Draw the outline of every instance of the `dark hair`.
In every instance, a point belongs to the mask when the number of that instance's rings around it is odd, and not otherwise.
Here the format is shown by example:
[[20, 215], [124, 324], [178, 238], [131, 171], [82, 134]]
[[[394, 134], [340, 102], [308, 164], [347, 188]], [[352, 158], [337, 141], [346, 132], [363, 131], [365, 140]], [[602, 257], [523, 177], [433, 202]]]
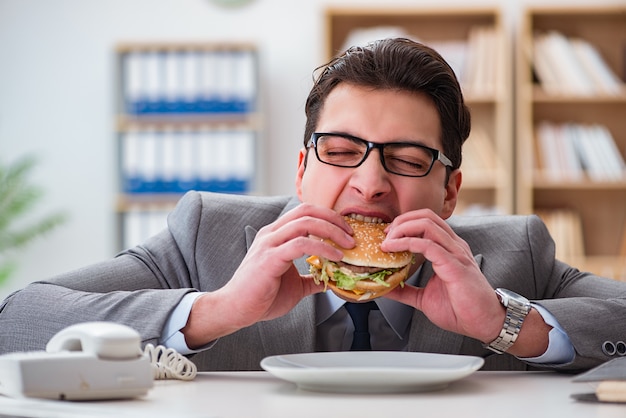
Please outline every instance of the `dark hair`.
[[343, 82], [366, 87], [423, 93], [430, 97], [439, 112], [441, 127], [443, 152], [452, 162], [455, 169], [461, 165], [461, 149], [470, 132], [471, 124], [470, 112], [465, 104], [459, 83], [452, 69], [439, 53], [426, 45], [404, 38], [378, 40], [365, 46], [354, 46], [324, 65], [315, 69], [319, 74], [307, 99], [305, 109], [307, 119], [305, 127], [304, 140], [305, 146], [316, 128], [321, 110], [327, 97], [334, 87]]

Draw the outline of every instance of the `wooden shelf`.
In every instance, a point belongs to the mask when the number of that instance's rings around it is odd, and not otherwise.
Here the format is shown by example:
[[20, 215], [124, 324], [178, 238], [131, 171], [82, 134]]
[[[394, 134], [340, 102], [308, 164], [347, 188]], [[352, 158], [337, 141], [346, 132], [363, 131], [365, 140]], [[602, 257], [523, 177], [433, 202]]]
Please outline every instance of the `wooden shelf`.
[[134, 209], [139, 209], [147, 211], [156, 210], [171, 210], [182, 196], [182, 193], [154, 194], [147, 194], [122, 194], [118, 195], [116, 207], [117, 208], [117, 212], [122, 214], [127, 211]]
[[601, 104], [605, 103], [608, 104], [615, 104], [626, 103], [626, 87], [623, 88], [623, 92], [617, 95], [601, 94], [596, 94], [591, 96], [571, 95], [560, 95], [548, 94], [539, 86], [533, 85], [532, 93], [533, 95], [532, 100], [536, 103], [561, 104]]
[[242, 129], [259, 130], [262, 126], [262, 121], [260, 113], [234, 113], [210, 114], [150, 115], [144, 115], [140, 116], [124, 114], [117, 115], [117, 130], [121, 132], [139, 128], [141, 129], [150, 128], [158, 129], [158, 130], [171, 128], [210, 129]]
[[576, 181], [558, 181], [547, 179], [546, 176], [539, 171], [536, 171], [532, 186], [536, 189], [551, 190], [555, 189], [560, 190], [585, 190], [616, 191], [622, 190], [626, 191], [626, 180], [616, 181], [605, 181], [601, 182], [588, 180]]
[[149, 51], [176, 52], [188, 50], [195, 51], [222, 51], [226, 52], [237, 51], [247, 51], [256, 52], [257, 46], [252, 43], [240, 42], [217, 42], [195, 41], [176, 42], [170, 41], [151, 41], [149, 42], [131, 42], [119, 43], [116, 47], [117, 54], [123, 54], [139, 50]]

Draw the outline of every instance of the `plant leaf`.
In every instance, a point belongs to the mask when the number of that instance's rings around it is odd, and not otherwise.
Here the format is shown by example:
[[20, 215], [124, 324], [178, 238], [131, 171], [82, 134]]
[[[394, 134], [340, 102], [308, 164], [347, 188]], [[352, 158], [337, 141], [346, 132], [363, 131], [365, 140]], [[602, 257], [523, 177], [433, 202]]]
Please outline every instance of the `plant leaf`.
[[[36, 220], [21, 219], [27, 214], [33, 210], [40, 201], [44, 192], [39, 188], [29, 183], [28, 176], [38, 161], [33, 155], [27, 155], [8, 165], [0, 164], [0, 253], [20, 249], [39, 236], [48, 232], [65, 222], [69, 216], [63, 212], [57, 212], [46, 215]], [[15, 267], [0, 266], [0, 274], [6, 277]]]

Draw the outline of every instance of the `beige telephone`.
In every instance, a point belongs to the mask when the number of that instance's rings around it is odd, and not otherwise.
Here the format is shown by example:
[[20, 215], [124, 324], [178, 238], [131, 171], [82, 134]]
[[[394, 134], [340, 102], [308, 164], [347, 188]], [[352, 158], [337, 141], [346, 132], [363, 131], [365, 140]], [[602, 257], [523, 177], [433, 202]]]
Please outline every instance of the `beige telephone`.
[[153, 387], [153, 380], [170, 377], [187, 380], [194, 379], [196, 372], [195, 365], [174, 351], [161, 346], [155, 347], [149, 344], [143, 352], [140, 347], [140, 335], [133, 329], [124, 325], [108, 322], [87, 322], [69, 326], [53, 336], [46, 346], [46, 351], [11, 353], [0, 356], [0, 394], [15, 397], [31, 397], [66, 400], [110, 399], [131, 398], [144, 395]]

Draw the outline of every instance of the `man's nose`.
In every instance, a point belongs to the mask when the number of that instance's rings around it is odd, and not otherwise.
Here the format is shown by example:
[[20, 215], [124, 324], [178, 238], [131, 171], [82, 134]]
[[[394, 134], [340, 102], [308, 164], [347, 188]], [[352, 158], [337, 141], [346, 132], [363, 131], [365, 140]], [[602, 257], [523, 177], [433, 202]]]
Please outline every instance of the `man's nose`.
[[376, 149], [372, 149], [369, 154], [360, 166], [356, 168], [351, 180], [352, 186], [366, 199], [376, 199], [388, 193], [391, 189], [391, 185], [389, 181], [389, 174], [383, 166], [381, 158], [380, 150]]

